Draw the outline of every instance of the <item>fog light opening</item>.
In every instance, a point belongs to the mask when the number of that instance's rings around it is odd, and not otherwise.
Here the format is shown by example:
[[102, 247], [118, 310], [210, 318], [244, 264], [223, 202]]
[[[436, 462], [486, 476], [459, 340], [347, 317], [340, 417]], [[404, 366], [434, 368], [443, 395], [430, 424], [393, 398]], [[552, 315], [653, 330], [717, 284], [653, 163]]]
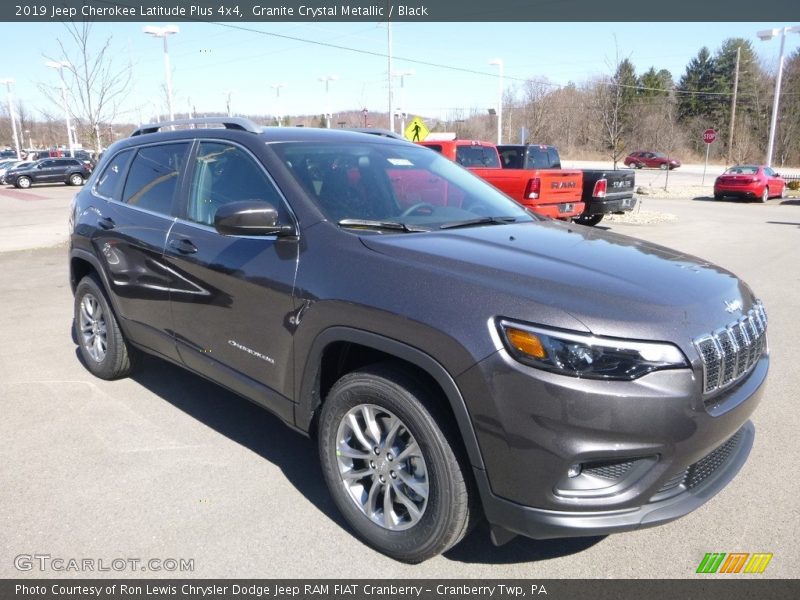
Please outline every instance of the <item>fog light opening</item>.
[[582, 464], [576, 464], [571, 466], [570, 466], [567, 472], [567, 476], [570, 478], [574, 478], [579, 476], [582, 471]]

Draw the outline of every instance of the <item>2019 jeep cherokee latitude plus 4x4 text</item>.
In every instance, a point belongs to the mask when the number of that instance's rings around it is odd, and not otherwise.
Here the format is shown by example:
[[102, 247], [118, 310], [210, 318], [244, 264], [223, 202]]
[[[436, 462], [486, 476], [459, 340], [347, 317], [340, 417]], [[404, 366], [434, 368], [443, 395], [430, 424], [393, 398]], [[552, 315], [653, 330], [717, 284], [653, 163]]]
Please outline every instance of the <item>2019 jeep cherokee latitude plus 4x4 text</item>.
[[354, 531], [370, 545], [395, 558], [414, 563], [457, 544], [480, 514], [487, 518], [496, 544], [518, 534], [539, 538], [595, 535], [659, 524], [691, 512], [730, 482], [748, 456], [755, 432], [749, 418], [760, 397], [768, 368], [765, 310], [744, 282], [708, 262], [642, 241], [532, 216], [499, 191], [435, 152], [402, 141], [346, 131], [257, 127], [246, 120], [216, 119], [226, 127], [165, 131], [150, 125], [112, 146], [71, 208], [70, 266], [79, 352], [89, 371], [107, 380], [127, 375], [142, 350], [186, 367], [266, 407], [292, 427], [317, 438], [324, 476], [335, 502]]

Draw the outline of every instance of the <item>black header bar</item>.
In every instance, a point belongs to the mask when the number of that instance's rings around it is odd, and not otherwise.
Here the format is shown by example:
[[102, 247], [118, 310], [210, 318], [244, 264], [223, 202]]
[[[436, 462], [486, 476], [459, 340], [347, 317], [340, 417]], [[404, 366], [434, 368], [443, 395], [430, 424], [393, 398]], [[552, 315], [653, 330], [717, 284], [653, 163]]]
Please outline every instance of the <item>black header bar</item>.
[[4, 0], [0, 5], [0, 22], [59, 22], [63, 21], [138, 22], [222, 21], [227, 22], [373, 22], [390, 20], [400, 22], [705, 22], [747, 22], [758, 21], [793, 24], [800, 21], [800, 0], [711, 0], [670, 0], [666, 2], [632, 2], [621, 0], [380, 0], [215, 0]]

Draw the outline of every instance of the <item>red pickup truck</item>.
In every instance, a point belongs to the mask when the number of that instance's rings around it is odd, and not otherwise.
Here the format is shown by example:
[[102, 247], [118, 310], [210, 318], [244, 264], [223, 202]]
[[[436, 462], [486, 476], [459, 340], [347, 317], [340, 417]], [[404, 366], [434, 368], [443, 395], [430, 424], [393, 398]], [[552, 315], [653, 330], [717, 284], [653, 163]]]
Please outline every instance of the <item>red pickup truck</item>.
[[516, 168], [512, 165], [503, 165], [501, 157], [495, 145], [485, 142], [470, 140], [419, 141], [418, 143], [439, 152], [448, 158], [463, 166], [501, 190], [522, 205], [541, 215], [568, 220], [581, 214], [585, 207], [582, 197], [583, 173], [579, 170], [551, 169], [532, 169]]

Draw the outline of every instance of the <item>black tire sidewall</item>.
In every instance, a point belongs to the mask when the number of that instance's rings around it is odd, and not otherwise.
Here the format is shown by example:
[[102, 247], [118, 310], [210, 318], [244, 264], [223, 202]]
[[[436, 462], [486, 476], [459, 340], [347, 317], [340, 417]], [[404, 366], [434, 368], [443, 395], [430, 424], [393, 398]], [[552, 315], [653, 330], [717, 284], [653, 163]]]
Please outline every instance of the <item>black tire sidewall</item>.
[[[74, 326], [80, 354], [84, 364], [91, 373], [100, 378], [110, 380], [126, 376], [130, 368], [130, 362], [123, 337], [110, 304], [101, 286], [93, 275], [88, 275], [81, 280], [76, 288], [74, 302]], [[106, 327], [106, 354], [103, 360], [99, 362], [92, 358], [84, 346], [80, 330], [80, 307], [83, 297], [90, 293], [99, 303], [104, 315]]]
[[[322, 469], [335, 503], [359, 537], [372, 547], [395, 558], [408, 562], [420, 562], [445, 550], [450, 546], [442, 541], [447, 535], [454, 498], [454, 475], [448, 467], [452, 462], [452, 451], [449, 443], [433, 418], [411, 392], [407, 397], [398, 388], [398, 384], [366, 372], [355, 372], [343, 378], [334, 386], [323, 407], [319, 427], [319, 446]], [[353, 408], [361, 404], [373, 404], [391, 411], [403, 422], [423, 450], [429, 485], [428, 503], [421, 521], [408, 530], [389, 531], [372, 522], [355, 504], [342, 485], [335, 450], [336, 437], [341, 419]]]

